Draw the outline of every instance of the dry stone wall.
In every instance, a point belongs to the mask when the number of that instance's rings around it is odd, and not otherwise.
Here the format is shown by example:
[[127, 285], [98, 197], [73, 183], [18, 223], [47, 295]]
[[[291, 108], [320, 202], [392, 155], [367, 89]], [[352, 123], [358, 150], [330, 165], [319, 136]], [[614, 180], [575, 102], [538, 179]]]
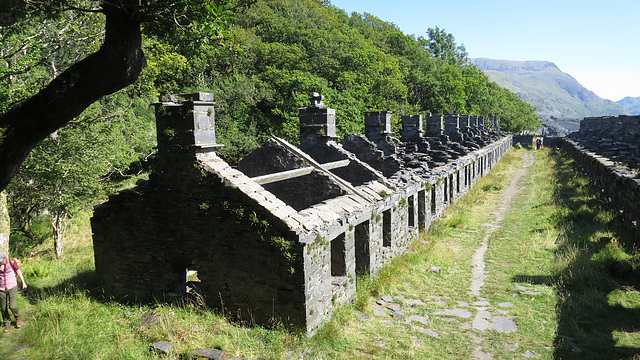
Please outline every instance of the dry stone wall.
[[563, 140], [563, 148], [602, 189], [612, 202], [622, 213], [631, 226], [636, 227], [636, 240], [640, 242], [640, 116], [620, 116], [616, 117], [584, 118], [581, 123], [579, 131], [572, 133]]
[[421, 115], [407, 117], [402, 141], [390, 132], [389, 112], [366, 113], [367, 136], [353, 135], [338, 143], [335, 133], [335, 110], [326, 108], [318, 94], [313, 94], [310, 106], [300, 109], [301, 145], [297, 147], [275, 137], [241, 161], [236, 170], [218, 157], [216, 151], [214, 108], [210, 94], [198, 93], [166, 97], [156, 104], [158, 139], [158, 162], [148, 181], [140, 181], [135, 188], [120, 192], [95, 209], [92, 221], [97, 279], [106, 296], [122, 301], [164, 301], [198, 296], [210, 307], [245, 322], [271, 325], [276, 322], [303, 328], [312, 336], [330, 317], [336, 306], [354, 301], [357, 275], [375, 276], [388, 261], [406, 250], [411, 241], [494, 167], [511, 146], [511, 137], [492, 128], [485, 128], [478, 118], [463, 117], [462, 129], [451, 122], [445, 133], [443, 116], [428, 116], [440, 122], [440, 127], [424, 134]]
[[580, 124], [580, 128], [578, 132], [571, 133], [567, 137], [594, 153], [617, 162], [623, 163], [633, 168], [640, 168], [640, 116], [631, 116], [621, 115], [617, 117], [610, 116], [604, 117], [592, 117], [583, 119]]

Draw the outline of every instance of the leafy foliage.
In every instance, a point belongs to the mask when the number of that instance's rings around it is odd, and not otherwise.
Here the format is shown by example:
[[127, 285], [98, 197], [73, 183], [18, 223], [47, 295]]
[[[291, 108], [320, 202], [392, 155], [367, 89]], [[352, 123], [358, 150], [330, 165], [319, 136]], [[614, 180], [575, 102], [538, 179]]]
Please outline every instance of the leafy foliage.
[[40, 242], [38, 232], [34, 231], [32, 220], [38, 218], [39, 214], [45, 212], [50, 214], [57, 257], [62, 255], [64, 233], [69, 222], [73, 216], [96, 198], [101, 198], [113, 191], [118, 183], [113, 179], [120, 180], [136, 170], [131, 168], [150, 155], [154, 140], [154, 129], [150, 126], [153, 114], [146, 110], [148, 106], [130, 99], [125, 92], [93, 105], [77, 120], [40, 143], [32, 152], [8, 188], [12, 201], [11, 210], [16, 227], [20, 228], [22, 233], [32, 237], [35, 242]]
[[[363, 112], [373, 110], [390, 110], [395, 124], [403, 114], [450, 113], [499, 116], [501, 128], [510, 131], [538, 128], [539, 122], [532, 109], [515, 95], [493, 83], [468, 61], [464, 47], [456, 44], [453, 36], [438, 28], [428, 29], [427, 38], [405, 35], [394, 25], [368, 14], [348, 14], [326, 2], [306, 0], [142, 1], [129, 0], [104, 6], [118, 6], [138, 17], [143, 25], [143, 44], [147, 65], [134, 85], [107, 97], [90, 107], [72, 123], [38, 145], [11, 186], [13, 218], [18, 219], [18, 227], [25, 229], [33, 215], [46, 210], [59, 219], [69, 219], [82, 205], [111, 191], [115, 185], [112, 180], [126, 177], [154, 152], [154, 119], [148, 104], [164, 94], [206, 91], [214, 93], [218, 142], [226, 145], [219, 153], [233, 164], [273, 134], [294, 144], [298, 142], [298, 108], [308, 106], [308, 93], [315, 91], [325, 96], [325, 104], [337, 110], [338, 136], [363, 131]], [[100, 2], [80, 0], [58, 0], [45, 3], [10, 0], [0, 14], [0, 113], [18, 105], [80, 59], [99, 48], [104, 34]]]
[[462, 65], [468, 62], [469, 60], [464, 46], [455, 44], [455, 39], [453, 35], [444, 31], [444, 29], [439, 29], [436, 25], [436, 29], [430, 28], [427, 30], [428, 38], [427, 46], [430, 52], [436, 57], [447, 63], [454, 65]]

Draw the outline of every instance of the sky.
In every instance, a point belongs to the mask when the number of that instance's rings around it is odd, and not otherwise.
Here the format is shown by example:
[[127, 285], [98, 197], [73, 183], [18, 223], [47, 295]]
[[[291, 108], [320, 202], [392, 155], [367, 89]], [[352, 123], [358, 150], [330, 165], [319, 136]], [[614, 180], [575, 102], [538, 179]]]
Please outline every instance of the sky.
[[348, 12], [369, 13], [384, 21], [395, 24], [404, 34], [427, 37], [427, 29], [437, 27], [453, 35], [458, 45], [464, 45], [470, 58], [484, 57], [493, 59], [525, 61], [530, 60], [550, 61], [602, 98], [617, 101], [625, 97], [640, 97], [640, 0], [426, 0], [330, 0], [333, 5]]

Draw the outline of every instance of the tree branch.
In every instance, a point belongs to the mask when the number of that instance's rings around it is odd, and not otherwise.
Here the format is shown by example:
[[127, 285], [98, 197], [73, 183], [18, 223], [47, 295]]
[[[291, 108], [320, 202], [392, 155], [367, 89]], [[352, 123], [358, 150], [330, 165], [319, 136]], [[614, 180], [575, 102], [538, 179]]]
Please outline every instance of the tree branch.
[[103, 9], [106, 16], [106, 28], [105, 40], [99, 51], [72, 66], [62, 73], [37, 94], [0, 116], [0, 191], [5, 188], [30, 151], [37, 143], [84, 111], [88, 106], [102, 97], [124, 88], [136, 80], [146, 63], [141, 47], [141, 34], [139, 21], [131, 19], [131, 15], [138, 6], [138, 0], [123, 0], [122, 5], [114, 6], [105, 3]]

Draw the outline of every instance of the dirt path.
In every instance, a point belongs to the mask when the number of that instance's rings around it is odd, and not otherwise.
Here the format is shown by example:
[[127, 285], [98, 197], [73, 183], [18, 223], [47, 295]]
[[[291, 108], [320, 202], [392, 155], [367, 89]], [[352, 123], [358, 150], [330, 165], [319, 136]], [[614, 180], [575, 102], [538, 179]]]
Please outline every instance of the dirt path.
[[[529, 168], [534, 162], [533, 154], [527, 153], [524, 158], [523, 166], [514, 173], [509, 186], [506, 191], [502, 194], [500, 204], [492, 213], [496, 217], [489, 223], [482, 224], [488, 228], [486, 234], [482, 241], [481, 245], [476, 251], [472, 259], [472, 282], [470, 288], [469, 295], [476, 297], [481, 297], [484, 284], [489, 275], [486, 270], [485, 255], [489, 246], [489, 239], [494, 232], [500, 227], [500, 223], [504, 220], [504, 215], [509, 209], [515, 195], [523, 188], [518, 185], [521, 178], [527, 174]], [[490, 320], [486, 312], [479, 311], [474, 322], [474, 328], [483, 331], [489, 326]], [[477, 345], [474, 354], [475, 359], [492, 359], [492, 355], [483, 351], [481, 346], [482, 338], [478, 336], [473, 336], [473, 340]], [[515, 323], [507, 325], [510, 329], [514, 327]]]

